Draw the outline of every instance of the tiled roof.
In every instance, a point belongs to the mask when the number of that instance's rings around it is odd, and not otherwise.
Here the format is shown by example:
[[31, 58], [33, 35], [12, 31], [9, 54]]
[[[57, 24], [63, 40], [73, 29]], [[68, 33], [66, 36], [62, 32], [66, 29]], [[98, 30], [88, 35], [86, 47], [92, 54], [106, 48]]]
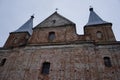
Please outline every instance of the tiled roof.
[[42, 22], [35, 27], [35, 28], [44, 27], [53, 27], [65, 25], [74, 24], [73, 22], [67, 19], [56, 12], [54, 13], [50, 16], [47, 18]]
[[15, 31], [11, 33], [22, 32], [28, 32], [31, 36], [32, 32], [33, 24], [33, 20], [34, 16], [31, 16], [31, 18], [18, 29]]
[[103, 24], [110, 23], [103, 20], [94, 12], [93, 8], [88, 9], [90, 10], [90, 13], [88, 23], [84, 26], [95, 25], [99, 24]]

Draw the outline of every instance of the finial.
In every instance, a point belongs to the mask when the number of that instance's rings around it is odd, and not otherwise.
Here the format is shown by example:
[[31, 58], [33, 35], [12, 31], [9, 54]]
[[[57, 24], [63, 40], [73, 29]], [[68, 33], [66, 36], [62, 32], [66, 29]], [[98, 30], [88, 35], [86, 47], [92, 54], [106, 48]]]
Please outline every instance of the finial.
[[91, 5], [89, 9], [91, 11], [93, 11], [93, 7]]
[[58, 8], [55, 9], [57, 13], [58, 9]]
[[32, 20], [34, 17], [34, 13], [31, 17]]

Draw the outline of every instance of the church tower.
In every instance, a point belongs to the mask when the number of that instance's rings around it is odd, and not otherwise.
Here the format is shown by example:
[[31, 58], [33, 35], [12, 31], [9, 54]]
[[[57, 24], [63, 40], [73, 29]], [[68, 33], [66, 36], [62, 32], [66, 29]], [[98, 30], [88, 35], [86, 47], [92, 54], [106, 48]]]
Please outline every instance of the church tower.
[[32, 17], [24, 24], [18, 29], [15, 31], [11, 32], [4, 46], [4, 48], [12, 48], [16, 47], [25, 46], [26, 45], [28, 40], [32, 33], [33, 21], [34, 16], [30, 16]]
[[90, 13], [88, 22], [85, 26], [84, 29], [84, 33], [85, 35], [89, 35], [92, 41], [93, 40], [96, 42], [103, 42], [116, 41], [114, 34], [112, 30], [112, 23], [108, 22], [107, 22], [103, 20], [94, 12], [93, 8], [88, 9], [90, 10]]

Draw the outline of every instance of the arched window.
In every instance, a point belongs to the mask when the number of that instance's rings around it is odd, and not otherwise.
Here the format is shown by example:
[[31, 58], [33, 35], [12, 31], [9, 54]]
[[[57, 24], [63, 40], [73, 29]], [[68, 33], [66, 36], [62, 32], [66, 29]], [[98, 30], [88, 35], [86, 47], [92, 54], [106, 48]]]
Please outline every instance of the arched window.
[[104, 57], [104, 63], [106, 67], [112, 67], [111, 61], [109, 57]]
[[49, 36], [48, 37], [49, 41], [53, 41], [55, 38], [55, 32], [49, 32]]
[[42, 74], [49, 74], [50, 64], [49, 62], [44, 62], [42, 66]]
[[4, 66], [5, 62], [6, 62], [6, 58], [5, 58], [1, 60], [0, 66]]
[[103, 36], [101, 31], [97, 31], [97, 33], [96, 34], [98, 39], [101, 39], [102, 37]]

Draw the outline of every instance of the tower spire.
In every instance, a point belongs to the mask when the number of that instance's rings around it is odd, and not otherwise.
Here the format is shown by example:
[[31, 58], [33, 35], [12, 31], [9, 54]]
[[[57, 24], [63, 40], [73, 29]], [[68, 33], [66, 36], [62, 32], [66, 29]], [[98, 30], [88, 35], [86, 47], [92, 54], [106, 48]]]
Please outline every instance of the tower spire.
[[11, 33], [22, 32], [27, 32], [31, 35], [32, 34], [33, 22], [34, 15], [32, 15], [30, 19], [19, 28], [15, 31]]
[[94, 11], [93, 7], [90, 6], [89, 10], [90, 12], [88, 23], [87, 22], [86, 26], [92, 25], [103, 24], [110, 23], [108, 22], [107, 22], [103, 20], [101, 20], [103, 19], [99, 17]]

